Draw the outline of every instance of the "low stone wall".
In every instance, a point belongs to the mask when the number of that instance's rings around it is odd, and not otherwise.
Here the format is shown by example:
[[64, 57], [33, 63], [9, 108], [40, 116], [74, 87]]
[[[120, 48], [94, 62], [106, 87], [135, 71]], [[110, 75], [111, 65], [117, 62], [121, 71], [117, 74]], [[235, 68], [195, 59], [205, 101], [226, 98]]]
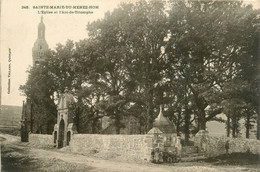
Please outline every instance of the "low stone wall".
[[[162, 146], [162, 150], [168, 150], [172, 151], [171, 148], [175, 150], [176, 148], [177, 154], [181, 152], [180, 142], [177, 136], [172, 136], [171, 138], [160, 136], [159, 143], [157, 138], [154, 134], [140, 135], [111, 135], [89, 134], [73, 134], [69, 143], [69, 145], [60, 150], [63, 151], [80, 154], [93, 156], [108, 159], [113, 159], [113, 158], [125, 161], [137, 161], [150, 162], [152, 157], [151, 156], [152, 151], [160, 145]], [[29, 145], [34, 147], [43, 148], [53, 148], [55, 144], [53, 135], [33, 134], [29, 134]]]
[[125, 160], [135, 160], [148, 161], [150, 160], [152, 143], [149, 143], [153, 140], [146, 135], [107, 135], [87, 134], [73, 134], [72, 138], [69, 146], [65, 148], [70, 150], [71, 152], [85, 154], [95, 154], [101, 157], [106, 158], [107, 155], [110, 158], [116, 157]]
[[42, 134], [29, 134], [29, 144], [34, 147], [45, 148], [49, 148], [54, 147], [53, 137], [52, 135]]
[[249, 152], [253, 154], [259, 154], [260, 156], [260, 141], [258, 140], [252, 139], [236, 138], [220, 137], [208, 136], [207, 133], [201, 134], [202, 132], [200, 134], [196, 135], [195, 140], [195, 146], [198, 146], [200, 151], [204, 152], [207, 157], [212, 157], [224, 154], [226, 153], [226, 143], [228, 143], [228, 153], [244, 153]]
[[260, 141], [251, 139], [234, 138], [220, 137], [215, 137], [209, 136], [207, 140], [206, 152], [206, 156], [211, 157], [220, 155], [226, 153], [226, 149], [225, 145], [227, 142], [228, 140], [229, 150], [228, 148], [228, 153], [238, 153], [236, 152], [244, 153], [249, 152], [253, 154], [259, 154], [260, 156]]

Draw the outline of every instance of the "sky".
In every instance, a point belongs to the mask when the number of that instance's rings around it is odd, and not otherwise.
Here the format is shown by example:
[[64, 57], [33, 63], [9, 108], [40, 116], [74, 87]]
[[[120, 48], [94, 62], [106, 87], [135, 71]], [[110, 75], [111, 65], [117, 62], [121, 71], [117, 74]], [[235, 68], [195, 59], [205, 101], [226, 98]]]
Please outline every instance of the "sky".
[[[104, 17], [105, 12], [110, 11], [117, 7], [120, 2], [127, 2], [127, 0], [1, 0], [0, 40], [1, 60], [1, 76], [2, 92], [1, 103], [4, 105], [22, 106], [22, 103], [25, 98], [19, 90], [20, 85], [25, 84], [28, 74], [26, 72], [32, 64], [32, 47], [37, 38], [38, 25], [40, 21], [41, 15], [43, 15], [43, 19], [46, 28], [45, 37], [50, 49], [54, 49], [57, 43], [65, 44], [66, 40], [70, 39], [74, 41], [78, 41], [87, 37], [86, 25], [90, 22]], [[34, 9], [33, 6], [89, 6], [98, 6], [98, 9], [82, 9], [76, 11], [92, 11], [93, 14], [41, 14], [41, 11], [46, 11], [46, 9]], [[260, 3], [256, 0], [249, 0], [248, 3], [252, 3], [255, 8], [260, 8]], [[65, 12], [74, 11], [76, 9], [53, 10], [48, 11], [67, 11]], [[8, 83], [8, 79], [10, 79], [10, 83]], [[10, 76], [7, 75], [10, 71]], [[30, 9], [26, 9], [27, 6]]]

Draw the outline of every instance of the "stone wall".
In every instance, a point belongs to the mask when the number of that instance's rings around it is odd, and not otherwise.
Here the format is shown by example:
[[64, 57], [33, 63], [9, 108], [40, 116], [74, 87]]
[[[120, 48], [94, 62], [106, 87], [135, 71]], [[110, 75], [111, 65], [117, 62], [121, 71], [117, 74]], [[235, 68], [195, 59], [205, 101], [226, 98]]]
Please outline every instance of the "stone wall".
[[145, 135], [107, 135], [87, 134], [73, 134], [70, 144], [66, 149], [69, 149], [70, 152], [79, 153], [88, 155], [89, 154], [94, 154], [104, 157], [109, 156], [109, 158], [117, 157], [123, 160], [135, 160], [148, 161], [150, 160], [152, 144], [151, 141], [153, 140], [149, 136]]
[[54, 141], [53, 141], [54, 139], [52, 135], [42, 134], [29, 134], [29, 144], [34, 147], [45, 148], [49, 148], [54, 147]]
[[228, 153], [238, 153], [236, 152], [244, 153], [249, 152], [253, 154], [259, 154], [260, 156], [260, 142], [259, 140], [251, 139], [238, 138], [218, 137], [210, 136], [206, 135], [196, 135], [195, 140], [195, 145], [198, 146], [201, 152], [204, 152], [207, 157], [212, 157], [224, 154], [226, 153], [226, 143], [228, 143]]
[[210, 157], [221, 155], [226, 153], [226, 149], [225, 145], [227, 142], [228, 140], [229, 150], [228, 148], [228, 153], [234, 153], [238, 152], [243, 153], [249, 152], [255, 154], [259, 154], [260, 156], [260, 141], [251, 139], [234, 138], [220, 137], [215, 137], [209, 136], [207, 140], [206, 153], [207, 156]]
[[[115, 158], [120, 160], [129, 161], [144, 161], [149, 162], [151, 159], [151, 154], [154, 148], [157, 148], [158, 140], [155, 136], [150, 134], [144, 135], [111, 135], [89, 134], [73, 134], [69, 143], [69, 146], [64, 147], [62, 150], [68, 152], [86, 155], [96, 156], [96, 157], [112, 159]], [[45, 148], [54, 148], [54, 135], [33, 134], [29, 134], [29, 145], [34, 147]], [[167, 138], [163, 137], [160, 143], [165, 146], [166, 145], [165, 149], [172, 151], [170, 148], [176, 148], [179, 153], [178, 145], [180, 145], [180, 142], [177, 136], [172, 136], [170, 140], [171, 144], [167, 146]]]

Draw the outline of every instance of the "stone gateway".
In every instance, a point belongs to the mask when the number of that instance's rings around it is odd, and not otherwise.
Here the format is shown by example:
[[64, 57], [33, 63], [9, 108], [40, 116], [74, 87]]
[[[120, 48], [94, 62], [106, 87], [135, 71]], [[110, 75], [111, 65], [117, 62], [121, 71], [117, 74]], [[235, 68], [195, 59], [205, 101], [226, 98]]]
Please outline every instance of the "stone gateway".
[[75, 128], [73, 126], [73, 116], [71, 111], [69, 108], [72, 103], [74, 103], [74, 99], [72, 95], [68, 93], [63, 93], [65, 94], [61, 94], [58, 102], [58, 106], [57, 110], [58, 110], [57, 120], [57, 124], [55, 124], [54, 129], [53, 135], [54, 139], [54, 144], [59, 148], [65, 147], [65, 146], [69, 145], [70, 140], [73, 133], [77, 133]]

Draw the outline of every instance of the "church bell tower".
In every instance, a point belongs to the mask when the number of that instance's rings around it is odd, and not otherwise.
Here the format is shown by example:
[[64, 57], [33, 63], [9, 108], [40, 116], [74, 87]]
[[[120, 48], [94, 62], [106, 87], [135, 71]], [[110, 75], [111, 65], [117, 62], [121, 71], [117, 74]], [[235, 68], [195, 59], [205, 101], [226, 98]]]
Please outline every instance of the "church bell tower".
[[33, 62], [33, 66], [35, 66], [39, 64], [41, 62], [45, 60], [46, 56], [45, 57], [46, 52], [48, 49], [48, 45], [45, 39], [45, 26], [43, 22], [43, 16], [41, 16], [41, 21], [38, 26], [38, 37], [34, 44], [32, 51]]

